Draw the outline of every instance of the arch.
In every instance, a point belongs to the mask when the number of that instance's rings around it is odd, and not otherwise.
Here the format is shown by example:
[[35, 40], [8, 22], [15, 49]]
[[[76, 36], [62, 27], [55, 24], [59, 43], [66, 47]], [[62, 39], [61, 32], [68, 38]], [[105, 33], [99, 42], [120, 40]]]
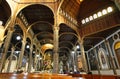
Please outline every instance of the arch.
[[[14, 32], [12, 34], [11, 42], [14, 46], [15, 45], [19, 42], [23, 40], [23, 31], [19, 25], [15, 25], [14, 28]], [[18, 35], [19, 37], [17, 40]]]
[[50, 23], [45, 21], [38, 21], [36, 22], [35, 22], [28, 26], [28, 28], [26, 32], [28, 32], [31, 27], [39, 23], [45, 23], [51, 26], [54, 26]]
[[42, 45], [48, 43], [53, 44], [53, 40], [49, 39], [45, 39], [47, 38], [39, 40], [40, 44]]
[[0, 36], [0, 48], [1, 46], [4, 42], [4, 40], [6, 36], [5, 35], [6, 29], [6, 25], [8, 22], [11, 16], [11, 9], [9, 4], [7, 4], [9, 3], [5, 1], [7, 0], [1, 0], [0, 3], [0, 13], [1, 11], [0, 16], [0, 23], [1, 21], [0, 28], [0, 33], [1, 31]]
[[[11, 64], [10, 68], [10, 72], [14, 72], [16, 70], [17, 60], [17, 56], [15, 55], [13, 55]], [[5, 63], [6, 63], [5, 67], [4, 68], [4, 72], [6, 72], [8, 67], [9, 61], [9, 57], [11, 56], [9, 56], [6, 61]]]
[[70, 53], [70, 49], [67, 47], [59, 47], [59, 50], [63, 48], [67, 49]]
[[[59, 51], [58, 52], [59, 52], [59, 55], [61, 55], [60, 53], [62, 53], [62, 55], [65, 55], [69, 57], [70, 54], [70, 48], [67, 47], [59, 47]], [[63, 54], [63, 52], [65, 52], [65, 53]], [[64, 51], [65, 50], [65, 51]], [[67, 51], [66, 50], [67, 50]], [[66, 52], [65, 51], [66, 51]]]
[[72, 45], [72, 48], [74, 46], [73, 43], [72, 43], [69, 41], [62, 41], [58, 44], [60, 45], [62, 43], [67, 43], [71, 45]]
[[46, 50], [53, 49], [53, 44], [47, 43], [43, 45], [42, 44], [41, 48], [40, 48], [42, 53], [44, 54]]
[[[25, 1], [27, 2], [23, 1], [11, 0], [15, 2], [15, 3], [22, 4], [29, 4], [33, 3], [37, 3], [39, 2], [31, 1]], [[45, 0], [42, 2], [41, 0], [41, 3], [55, 3], [59, 1], [60, 0], [56, 0], [54, 1], [55, 0], [49, 1], [50, 0]]]
[[0, 4], [0, 8], [1, 6], [0, 10], [1, 14], [0, 12], [0, 20], [4, 21], [3, 22], [3, 26], [5, 26], [5, 25], [8, 21], [11, 15], [12, 14], [10, 5], [9, 4], [6, 0], [2, 0]]
[[60, 30], [62, 30], [60, 29], [64, 30], [65, 33], [67, 30], [67, 32], [71, 32], [77, 34], [76, 30], [75, 30], [68, 25], [64, 23], [63, 23], [59, 24]]
[[38, 35], [45, 34], [49, 34], [50, 37], [53, 37], [53, 34], [49, 32], [41, 32], [37, 34], [36, 33], [34, 37], [37, 37]]
[[17, 14], [21, 13], [19, 12], [21, 11], [27, 7], [34, 5], [42, 5], [49, 8], [55, 16], [54, 11], [52, 8], [52, 7], [49, 6], [41, 3], [32, 3], [30, 4], [26, 4], [23, 6], [18, 10]]
[[119, 49], [120, 39], [116, 39], [118, 40], [114, 40], [112, 47], [114, 56], [115, 56], [115, 61], [116, 59], [118, 68], [120, 68], [120, 62], [119, 57], [120, 59], [119, 55], [120, 57], [118, 50], [119, 52]]
[[[30, 11], [34, 11], [30, 9], [33, 9], [38, 12], [36, 12], [36, 13], [40, 12], [41, 14], [40, 10], [44, 11], [43, 13], [47, 13], [45, 11], [48, 11], [52, 18], [54, 18], [54, 14], [52, 10], [47, 6], [42, 4], [32, 4], [30, 5], [23, 6], [25, 7], [21, 9], [20, 10], [19, 12], [18, 15], [22, 12], [23, 13], [27, 11], [29, 13], [33, 13]], [[40, 17], [39, 19], [38, 16], [35, 14], [34, 18], [36, 17], [38, 19], [34, 20], [36, 19], [33, 20], [35, 21], [31, 23], [31, 21], [30, 23], [27, 17], [27, 22], [28, 20], [29, 24], [31, 24], [37, 21], [40, 21]], [[35, 8], [39, 9], [37, 10], [33, 8]], [[43, 8], [47, 10], [40, 9]], [[29, 19], [31, 18], [30, 16]], [[54, 23], [53, 22], [53, 24], [54, 24]]]
[[59, 37], [60, 37], [65, 34], [70, 34], [76, 36], [77, 38], [79, 37], [75, 34], [70, 32], [65, 32], [59, 35]]

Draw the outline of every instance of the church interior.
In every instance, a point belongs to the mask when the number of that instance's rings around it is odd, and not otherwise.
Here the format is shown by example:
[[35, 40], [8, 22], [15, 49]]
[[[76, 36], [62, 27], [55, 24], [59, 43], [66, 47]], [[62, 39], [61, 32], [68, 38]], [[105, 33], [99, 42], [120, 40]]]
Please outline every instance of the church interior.
[[120, 0], [0, 0], [0, 79], [34, 79], [32, 78], [39, 79], [120, 79]]

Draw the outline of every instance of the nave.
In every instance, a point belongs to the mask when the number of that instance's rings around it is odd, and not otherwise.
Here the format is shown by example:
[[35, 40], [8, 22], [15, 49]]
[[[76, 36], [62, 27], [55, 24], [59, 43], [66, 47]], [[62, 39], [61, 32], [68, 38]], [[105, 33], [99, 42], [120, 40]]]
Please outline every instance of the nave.
[[8, 79], [15, 78], [21, 79], [28, 78], [28, 79], [35, 78], [39, 78], [54, 79], [58, 78], [63, 79], [69, 78], [74, 79], [74, 78], [79, 79], [83, 78], [90, 79], [114, 79], [119, 78], [120, 74], [120, 4], [119, 0], [62, 0], [0, 0], [0, 58], [0, 79], [4, 79], [4, 78]]
[[90, 74], [52, 74], [44, 73], [46, 74], [34, 73], [18, 73], [20, 74], [12, 73], [1, 73], [0, 75], [0, 79], [120, 79], [120, 76], [112, 75], [104, 75]]

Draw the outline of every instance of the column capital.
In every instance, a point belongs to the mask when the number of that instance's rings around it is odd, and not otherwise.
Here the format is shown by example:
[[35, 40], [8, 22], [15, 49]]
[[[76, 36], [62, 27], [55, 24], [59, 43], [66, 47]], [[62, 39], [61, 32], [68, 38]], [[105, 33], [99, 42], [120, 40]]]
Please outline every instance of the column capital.
[[59, 32], [60, 27], [59, 26], [55, 26], [54, 25], [53, 30], [58, 30]]
[[15, 50], [15, 46], [12, 46], [11, 50]]
[[14, 32], [15, 31], [13, 27], [9, 27], [8, 30], [9, 31]]
[[78, 44], [83, 45], [83, 41], [79, 41], [81, 42]]

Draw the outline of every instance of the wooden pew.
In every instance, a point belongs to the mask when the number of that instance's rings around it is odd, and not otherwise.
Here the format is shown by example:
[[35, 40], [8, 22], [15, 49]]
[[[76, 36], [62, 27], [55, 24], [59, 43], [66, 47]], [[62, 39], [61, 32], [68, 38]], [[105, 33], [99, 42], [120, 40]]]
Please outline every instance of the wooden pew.
[[95, 74], [91, 76], [93, 76], [93, 79], [101, 79], [101, 75]]
[[118, 78], [116, 79], [120, 79], [120, 75], [116, 77]]
[[119, 77], [115, 75], [105, 75], [93, 74], [68, 74], [71, 75], [73, 77], [79, 77], [77, 78], [82, 77], [86, 79], [120, 79], [120, 75]]
[[115, 75], [101, 75], [101, 77], [99, 78], [104, 79], [115, 79], [119, 78]]
[[9, 73], [0, 73], [0, 79], [73, 79], [73, 77], [71, 76], [66, 75], [54, 74], [42, 74], [36, 73], [38, 74], [34, 73], [25, 74], [23, 73], [19, 74]]
[[73, 77], [82, 77], [82, 75], [80, 74], [67, 74]]
[[82, 77], [86, 79], [93, 79], [93, 78], [92, 74], [68, 74], [71, 75], [73, 77], [79, 77], [77, 78]]
[[90, 79], [120, 79], [120, 76], [112, 75], [104, 75], [90, 74], [68, 74], [70, 75], [62, 74], [46, 74], [32, 73], [26, 74], [28, 73], [15, 74], [17, 73], [0, 73], [0, 79], [76, 79], [74, 78], [78, 79], [77, 78], [79, 79], [81, 76], [81, 78]]

